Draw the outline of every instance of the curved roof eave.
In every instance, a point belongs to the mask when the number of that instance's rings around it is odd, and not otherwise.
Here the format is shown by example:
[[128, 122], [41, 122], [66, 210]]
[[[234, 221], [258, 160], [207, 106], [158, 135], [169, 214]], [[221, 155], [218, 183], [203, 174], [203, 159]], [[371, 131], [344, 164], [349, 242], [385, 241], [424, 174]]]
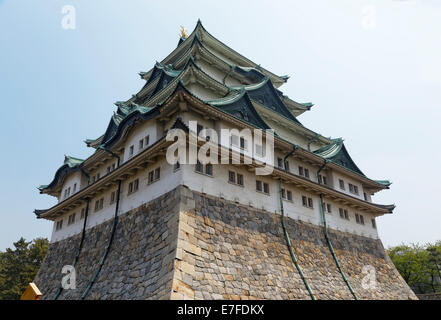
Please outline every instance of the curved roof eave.
[[42, 185], [37, 188], [40, 190], [40, 193], [45, 193], [45, 191], [50, 191], [50, 189], [52, 189], [57, 185], [59, 180], [62, 176], [63, 175], [77, 170], [84, 161], [84, 160], [77, 158], [65, 155], [65, 159], [63, 164], [56, 172], [52, 181], [47, 185]]

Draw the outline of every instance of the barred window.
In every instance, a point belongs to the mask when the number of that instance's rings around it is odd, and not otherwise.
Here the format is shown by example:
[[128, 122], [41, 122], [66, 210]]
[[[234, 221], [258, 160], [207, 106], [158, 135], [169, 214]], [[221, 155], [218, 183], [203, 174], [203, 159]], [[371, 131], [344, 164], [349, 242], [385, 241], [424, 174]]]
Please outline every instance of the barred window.
[[235, 178], [235, 172], [231, 171], [229, 171], [229, 182], [234, 183], [236, 183]]

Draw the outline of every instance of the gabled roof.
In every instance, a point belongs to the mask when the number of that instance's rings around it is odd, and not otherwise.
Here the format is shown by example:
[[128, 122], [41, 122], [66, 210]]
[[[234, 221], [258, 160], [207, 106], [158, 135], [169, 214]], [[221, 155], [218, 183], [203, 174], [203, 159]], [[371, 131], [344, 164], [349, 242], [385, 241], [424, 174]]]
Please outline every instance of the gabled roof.
[[[315, 151], [314, 150], [314, 154], [321, 156], [325, 159], [354, 172], [365, 177], [366, 176], [358, 167], [352, 159], [349, 154], [343, 142], [343, 138], [338, 138], [334, 139], [332, 143]], [[390, 186], [391, 182], [387, 180], [371, 180], [380, 185], [382, 185], [388, 188]]]
[[270, 79], [267, 76], [263, 81], [257, 84], [239, 87], [232, 87], [232, 89], [239, 89], [243, 88], [247, 91], [251, 99], [268, 108], [272, 110], [301, 125], [301, 124], [287, 108], [280, 98]]
[[259, 128], [264, 129], [271, 129], [266, 123], [260, 116], [254, 107], [251, 101], [249, 94], [246, 90], [242, 88], [241, 90], [236, 90], [230, 95], [220, 99], [205, 101], [204, 102], [208, 104], [224, 111], [243, 121], [250, 123]]
[[63, 165], [57, 170], [53, 179], [51, 183], [47, 185], [41, 185], [37, 188], [41, 191], [39, 192], [42, 193], [46, 190], [55, 187], [58, 183], [60, 179], [64, 179], [68, 172], [76, 171], [80, 165], [84, 162], [84, 160], [77, 158], [65, 155], [65, 157]]
[[[261, 67], [259, 64], [255, 63], [237, 52], [220, 41], [210, 34], [202, 25], [201, 21], [199, 19], [195, 28], [189, 36], [185, 40], [181, 38], [176, 49], [171, 52], [168, 56], [161, 61], [162, 64], [174, 64], [179, 59], [182, 54], [185, 54], [188, 49], [198, 41], [205, 45], [206, 48], [211, 48], [210, 52], [215, 55], [220, 59], [224, 60], [216, 54], [216, 49], [222, 51], [238, 62], [234, 64], [244, 67], [249, 67], [257, 69], [272, 79], [273, 83], [279, 86], [286, 82], [288, 78], [287, 76], [279, 76]], [[152, 76], [154, 69], [153, 69], [148, 72], [142, 73], [145, 80]]]
[[361, 175], [365, 176], [363, 172], [359, 169], [348, 153], [345, 146], [344, 147], [343, 139], [339, 138], [335, 139], [332, 143], [313, 152], [314, 153], [334, 163], [344, 167]]

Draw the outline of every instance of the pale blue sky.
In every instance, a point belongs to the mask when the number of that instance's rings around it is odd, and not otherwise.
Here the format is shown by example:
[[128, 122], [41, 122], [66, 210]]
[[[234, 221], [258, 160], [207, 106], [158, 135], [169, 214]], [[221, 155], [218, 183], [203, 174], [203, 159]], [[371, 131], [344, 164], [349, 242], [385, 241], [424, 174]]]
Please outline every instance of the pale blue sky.
[[[156, 60], [162, 60], [177, 44], [180, 24], [191, 32], [199, 17], [209, 32], [247, 57], [278, 74], [287, 74], [292, 77], [281, 89], [294, 100], [315, 102], [313, 109], [299, 118], [304, 125], [326, 136], [343, 137], [351, 155], [365, 174], [374, 179], [389, 179], [394, 182], [390, 189], [373, 198], [375, 202], [398, 205], [394, 214], [380, 218], [378, 224], [380, 235], [386, 246], [407, 242], [426, 242], [441, 239], [440, 180], [441, 72], [441, 0], [398, 0], [206, 1], [180, 1], [175, 3], [141, 0], [119, 1], [102, 0], [88, 1], [0, 0], [0, 101], [1, 111], [0, 142], [2, 147], [0, 197], [0, 251], [9, 246], [21, 236], [30, 239], [40, 236], [50, 237], [51, 223], [43, 220], [35, 220], [33, 208], [46, 208], [55, 204], [55, 199], [38, 193], [37, 186], [51, 181], [65, 154], [84, 158], [92, 154], [82, 141], [87, 138], [95, 138], [103, 133], [114, 109], [113, 102], [125, 99], [138, 91], [144, 83], [136, 73], [149, 70]], [[61, 26], [63, 5], [73, 5], [76, 9], [76, 30], [64, 30]]]

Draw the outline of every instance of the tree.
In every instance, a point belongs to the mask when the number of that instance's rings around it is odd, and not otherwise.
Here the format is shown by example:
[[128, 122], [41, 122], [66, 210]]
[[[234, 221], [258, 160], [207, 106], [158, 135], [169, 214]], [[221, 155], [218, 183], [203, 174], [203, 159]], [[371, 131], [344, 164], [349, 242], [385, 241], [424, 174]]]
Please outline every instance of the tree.
[[424, 293], [437, 292], [441, 290], [441, 240], [436, 243], [423, 246], [413, 244], [409, 245], [400, 245], [389, 249], [388, 254], [403, 278], [410, 287], [417, 293]]
[[0, 300], [6, 300], [19, 299], [22, 294], [28, 285], [34, 278], [38, 271], [47, 251], [49, 242], [44, 238], [37, 238], [30, 242], [26, 242], [24, 238], [21, 238], [13, 244], [16, 249], [7, 248], [5, 252], [0, 252]]

